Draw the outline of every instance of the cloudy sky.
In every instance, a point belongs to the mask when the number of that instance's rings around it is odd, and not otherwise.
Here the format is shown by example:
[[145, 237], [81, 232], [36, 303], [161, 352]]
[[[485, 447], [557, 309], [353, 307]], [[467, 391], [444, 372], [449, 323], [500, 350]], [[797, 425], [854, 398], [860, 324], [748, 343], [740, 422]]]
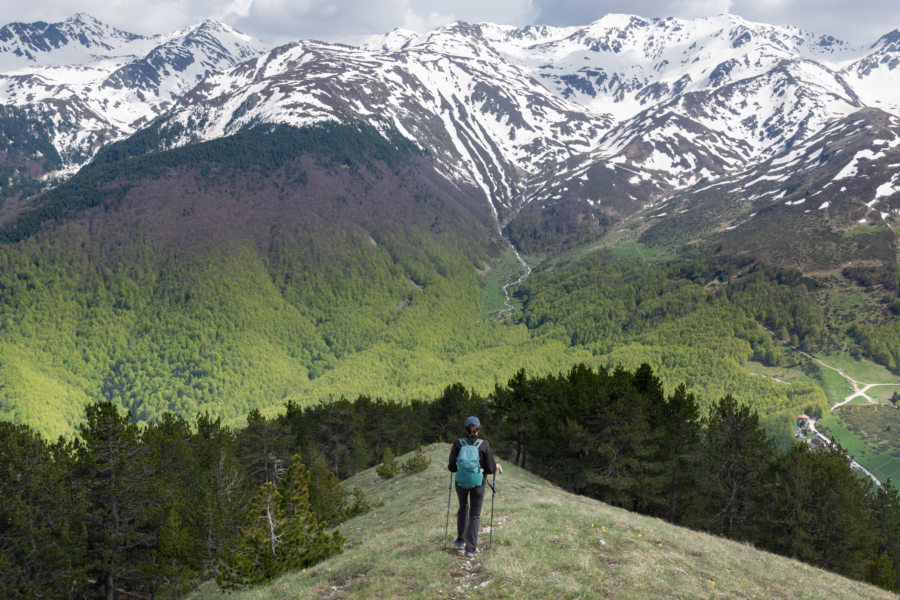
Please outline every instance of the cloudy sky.
[[850, 42], [872, 43], [882, 35], [900, 27], [900, 3], [896, 0], [684, 0], [152, 0], [39, 0], [32, 2], [17, 0], [0, 0], [0, 25], [15, 21], [62, 21], [76, 12], [84, 12], [118, 28], [137, 33], [164, 33], [211, 18], [218, 19], [270, 43], [310, 38], [331, 41], [345, 40], [357, 35], [383, 33], [398, 27], [422, 31], [456, 20], [475, 22], [487, 21], [510, 24], [585, 25], [608, 13], [626, 13], [649, 17], [679, 16], [696, 17], [728, 13], [736, 14], [753, 21], [793, 25], [821, 34], [830, 34]]

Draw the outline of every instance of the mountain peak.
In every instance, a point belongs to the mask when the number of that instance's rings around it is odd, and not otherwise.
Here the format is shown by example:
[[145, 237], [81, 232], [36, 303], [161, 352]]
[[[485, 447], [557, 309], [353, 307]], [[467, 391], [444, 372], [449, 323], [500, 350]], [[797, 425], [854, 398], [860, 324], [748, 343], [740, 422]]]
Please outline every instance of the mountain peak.
[[648, 21], [634, 14], [622, 13], [609, 13], [594, 22], [589, 26], [590, 30], [597, 27], [606, 29], [613, 28], [623, 29], [629, 27], [637, 25], [646, 25]]
[[147, 39], [142, 36], [126, 32], [105, 24], [86, 13], [77, 13], [65, 21], [56, 23], [48, 23], [40, 21], [32, 23], [12, 23], [0, 28], [0, 71], [18, 66], [29, 65], [55, 66], [66, 64], [78, 64], [95, 59], [98, 53], [106, 54], [132, 42]]
[[884, 35], [872, 45], [872, 49], [879, 49], [883, 51], [894, 52], [900, 52], [900, 29], [894, 29], [894, 30]]
[[236, 33], [235, 29], [223, 22], [215, 19], [208, 18], [191, 28], [196, 31], [207, 31], [231, 33]]
[[77, 25], [100, 26], [104, 25], [103, 23], [88, 13], [79, 12], [66, 19], [65, 23], [70, 24]]

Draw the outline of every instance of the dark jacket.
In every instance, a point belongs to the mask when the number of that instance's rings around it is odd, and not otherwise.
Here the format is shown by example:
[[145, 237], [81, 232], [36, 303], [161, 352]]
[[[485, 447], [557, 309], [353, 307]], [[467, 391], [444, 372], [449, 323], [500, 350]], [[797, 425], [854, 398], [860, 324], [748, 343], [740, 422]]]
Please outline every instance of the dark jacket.
[[[485, 474], [492, 474], [496, 472], [496, 463], [492, 453], [490, 444], [486, 439], [482, 439], [479, 449], [479, 454], [480, 464]], [[450, 453], [448, 467], [449, 471], [453, 472], [457, 472], [457, 459], [461, 446], [460, 439], [456, 439], [453, 443]], [[478, 436], [474, 437], [465, 438], [469, 444], [474, 444]]]

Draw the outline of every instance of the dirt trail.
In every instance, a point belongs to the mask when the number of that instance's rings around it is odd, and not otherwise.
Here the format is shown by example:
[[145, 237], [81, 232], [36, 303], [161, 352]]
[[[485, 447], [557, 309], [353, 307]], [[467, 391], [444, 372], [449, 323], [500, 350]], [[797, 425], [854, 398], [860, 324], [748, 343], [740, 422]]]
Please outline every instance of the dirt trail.
[[859, 397], [864, 397], [870, 404], [879, 404], [876, 400], [869, 396], [866, 392], [873, 387], [880, 386], [900, 386], [900, 383], [865, 383], [857, 381], [844, 372], [842, 369], [834, 367], [813, 356], [801, 351], [797, 351], [801, 354], [814, 361], [824, 367], [837, 372], [849, 382], [853, 389], [853, 393], [845, 397], [843, 401], [838, 403], [831, 407], [831, 412], [842, 406]]

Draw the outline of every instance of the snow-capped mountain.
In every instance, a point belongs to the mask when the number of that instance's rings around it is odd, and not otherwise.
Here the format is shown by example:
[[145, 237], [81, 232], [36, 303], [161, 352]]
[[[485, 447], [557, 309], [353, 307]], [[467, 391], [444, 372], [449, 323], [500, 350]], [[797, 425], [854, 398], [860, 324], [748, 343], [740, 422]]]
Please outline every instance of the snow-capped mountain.
[[0, 71], [6, 71], [28, 65], [39, 66], [61, 66], [91, 62], [103, 56], [121, 54], [124, 47], [132, 47], [136, 53], [150, 49], [151, 38], [125, 32], [104, 24], [82, 12], [63, 22], [57, 23], [11, 23], [0, 28]]
[[11, 24], [0, 29], [0, 104], [17, 108], [22, 117], [44, 123], [41, 134], [55, 147], [61, 159], [60, 169], [70, 171], [84, 164], [105, 144], [130, 134], [163, 112], [207, 74], [229, 68], [261, 52], [264, 44], [217, 22], [209, 21], [170, 34], [150, 37], [125, 33], [81, 13], [62, 23]]
[[842, 76], [854, 89], [865, 104], [900, 114], [900, 100], [897, 93], [900, 88], [900, 30], [895, 30], [881, 38], [869, 48], [865, 55], [845, 66], [840, 72]]
[[[304, 42], [280, 48], [231, 70], [211, 76], [177, 103], [161, 128], [180, 132], [164, 138], [176, 145], [227, 135], [256, 122], [274, 122], [300, 125], [323, 120], [362, 120], [399, 131], [432, 155], [449, 178], [461, 177], [482, 186], [499, 213], [509, 215], [525, 202], [575, 195], [585, 200], [620, 204], [620, 212], [629, 212], [674, 190], [751, 167], [793, 147], [831, 123], [871, 104], [893, 112], [900, 101], [894, 88], [881, 85], [896, 75], [896, 40], [889, 34], [871, 47], [858, 47], [795, 29], [754, 23], [729, 15], [704, 19], [648, 19], [612, 14], [588, 26], [568, 28], [454, 24], [420, 35], [400, 30], [351, 46]], [[591, 184], [594, 164], [619, 172], [614, 178], [603, 177], [606, 192]]]
[[642, 239], [650, 244], [671, 244], [713, 235], [722, 248], [797, 266], [812, 268], [869, 260], [893, 262], [896, 252], [892, 226], [900, 217], [900, 117], [874, 108], [865, 108], [830, 124], [790, 150], [743, 171], [675, 193], [645, 213], [646, 228]]
[[147, 38], [122, 33], [81, 15], [61, 24], [9, 25], [0, 32], [0, 103], [30, 109], [30, 118], [48, 122], [65, 165], [72, 167], [85, 162], [101, 145], [152, 122], [164, 148], [222, 137], [261, 123], [304, 125], [324, 121], [365, 121], [386, 133], [395, 131], [416, 143], [449, 179], [470, 182], [482, 189], [502, 222], [509, 221], [524, 204], [574, 200], [619, 217], [661, 202], [671, 195], [761, 168], [822, 136], [833, 125], [871, 108], [900, 116], [900, 31], [890, 32], [870, 46], [855, 46], [794, 28], [756, 23], [731, 15], [699, 19], [648, 19], [627, 15], [609, 15], [585, 27], [525, 27], [456, 23], [422, 34], [399, 30], [350, 45], [303, 41], [261, 52], [263, 45], [212, 21], [166, 36]]
[[169, 141], [176, 145], [228, 135], [254, 123], [271, 122], [304, 125], [325, 120], [365, 120], [385, 130], [394, 128], [429, 152], [447, 176], [464, 178], [478, 184], [499, 209], [509, 208], [521, 191], [522, 174], [547, 169], [576, 153], [587, 152], [612, 122], [606, 115], [595, 115], [544, 87], [520, 66], [503, 59], [472, 26], [457, 24], [405, 42], [398, 51], [388, 38], [377, 50], [315, 42], [303, 42], [279, 48], [224, 73], [211, 76], [184, 97], [166, 118], [164, 128], [181, 132]]

